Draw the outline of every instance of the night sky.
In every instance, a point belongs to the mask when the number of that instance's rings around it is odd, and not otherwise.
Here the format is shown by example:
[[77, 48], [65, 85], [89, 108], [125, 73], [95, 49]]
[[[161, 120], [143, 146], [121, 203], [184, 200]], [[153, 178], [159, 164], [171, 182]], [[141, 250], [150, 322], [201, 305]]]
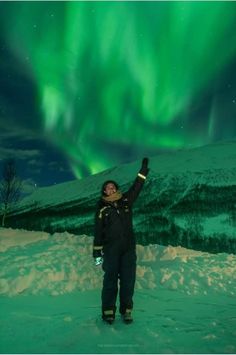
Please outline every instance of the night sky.
[[0, 7], [0, 164], [4, 158], [15, 157], [20, 175], [25, 181], [25, 190], [30, 191], [38, 186], [50, 185], [97, 173], [107, 168], [171, 150], [195, 147], [220, 141], [236, 140], [236, 2], [46, 2], [2, 2]]

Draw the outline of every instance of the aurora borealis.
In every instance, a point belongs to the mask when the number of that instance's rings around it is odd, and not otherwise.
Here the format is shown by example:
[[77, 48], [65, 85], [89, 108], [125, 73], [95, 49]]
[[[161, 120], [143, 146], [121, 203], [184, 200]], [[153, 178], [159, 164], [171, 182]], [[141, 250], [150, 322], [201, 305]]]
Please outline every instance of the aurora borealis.
[[75, 177], [79, 178], [96, 173], [118, 164], [157, 154], [162, 151], [202, 145], [217, 141], [236, 138], [236, 2], [230, 2], [98, 2], [61, 2], [0, 2], [1, 88], [0, 97], [1, 119], [26, 127], [31, 127], [34, 132], [48, 141], [65, 156]]

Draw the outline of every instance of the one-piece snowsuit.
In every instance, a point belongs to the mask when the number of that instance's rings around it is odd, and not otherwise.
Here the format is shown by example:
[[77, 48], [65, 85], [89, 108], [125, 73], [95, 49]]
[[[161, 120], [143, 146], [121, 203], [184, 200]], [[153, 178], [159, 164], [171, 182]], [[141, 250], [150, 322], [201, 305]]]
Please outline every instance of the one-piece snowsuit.
[[130, 189], [118, 200], [111, 202], [107, 202], [102, 198], [99, 200], [95, 217], [94, 250], [103, 249], [103, 266], [104, 273], [102, 295], [102, 312], [113, 310], [114, 314], [116, 310], [116, 300], [118, 292], [118, 279], [120, 288], [119, 294], [120, 300], [120, 313], [123, 314], [125, 310], [133, 308], [133, 298], [136, 270], [136, 244], [132, 222], [132, 207], [142, 188], [146, 177], [139, 173]]

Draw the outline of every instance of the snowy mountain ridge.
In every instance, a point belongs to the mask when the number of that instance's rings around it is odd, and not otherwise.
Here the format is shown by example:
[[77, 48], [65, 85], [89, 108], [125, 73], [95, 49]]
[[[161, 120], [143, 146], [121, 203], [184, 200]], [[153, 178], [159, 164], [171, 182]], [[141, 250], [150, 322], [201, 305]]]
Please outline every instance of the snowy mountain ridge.
[[[229, 142], [231, 143], [218, 144], [206, 146], [189, 150], [181, 150], [171, 153], [166, 153], [155, 157], [149, 158], [150, 174], [149, 176], [156, 177], [161, 180], [169, 180], [169, 184], [173, 183], [172, 179], [176, 176], [180, 181], [184, 181], [184, 185], [205, 184], [212, 186], [219, 186], [236, 185], [236, 142]], [[37, 203], [37, 207], [41, 206], [45, 207], [73, 201], [81, 201], [89, 196], [99, 195], [102, 183], [107, 179], [116, 179], [121, 186], [133, 181], [140, 167], [141, 161], [136, 161], [135, 163], [123, 164], [121, 166], [108, 169], [102, 172], [88, 177], [81, 180], [76, 180], [55, 185], [48, 187], [37, 188], [36, 191], [29, 196], [24, 198], [18, 205], [14, 212], [27, 210], [27, 206], [32, 210], [32, 203]]]
[[[220, 251], [236, 252], [236, 142], [229, 142], [191, 149], [162, 154], [151, 158], [149, 163], [150, 171], [142, 191], [134, 207], [134, 222], [138, 241], [142, 244], [155, 243], [177, 245], [203, 250]], [[105, 180], [112, 179], [118, 182], [122, 191], [126, 191], [132, 184], [141, 166], [141, 160], [132, 163], [120, 165], [78, 181], [72, 181], [50, 187], [39, 188], [32, 194], [24, 198], [12, 211], [7, 220], [8, 225], [15, 228], [23, 228], [33, 230], [42, 230], [53, 233], [67, 231], [71, 233], [93, 235], [94, 214], [97, 201], [100, 196], [101, 185]], [[218, 234], [208, 231], [211, 220], [218, 224]], [[221, 239], [223, 245], [217, 245]], [[214, 246], [214, 240], [218, 241]]]

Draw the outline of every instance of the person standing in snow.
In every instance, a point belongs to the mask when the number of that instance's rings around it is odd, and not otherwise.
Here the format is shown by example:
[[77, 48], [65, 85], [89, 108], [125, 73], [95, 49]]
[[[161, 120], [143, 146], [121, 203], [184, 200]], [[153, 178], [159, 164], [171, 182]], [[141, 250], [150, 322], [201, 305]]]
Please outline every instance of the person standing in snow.
[[120, 306], [119, 311], [125, 323], [129, 323], [133, 320], [131, 314], [133, 307], [133, 299], [136, 271], [136, 245], [132, 222], [132, 207], [140, 192], [143, 186], [149, 170], [148, 165], [148, 158], [144, 158], [142, 162], [141, 168], [134, 182], [128, 191], [124, 193], [120, 193], [118, 184], [112, 180], [105, 181], [102, 186], [102, 196], [98, 203], [95, 218], [95, 229], [93, 247], [93, 255], [96, 265], [102, 264], [104, 273], [102, 293], [102, 319], [111, 324], [115, 320], [116, 306], [116, 300], [118, 292], [118, 279], [120, 288], [119, 292]]

